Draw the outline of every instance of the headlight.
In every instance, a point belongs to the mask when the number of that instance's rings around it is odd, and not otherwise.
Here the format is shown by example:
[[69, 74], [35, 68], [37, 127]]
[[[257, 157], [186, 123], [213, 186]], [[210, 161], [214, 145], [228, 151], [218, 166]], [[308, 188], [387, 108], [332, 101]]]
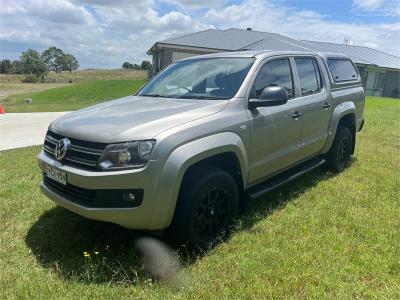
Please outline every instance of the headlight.
[[105, 149], [103, 153], [98, 162], [99, 167], [104, 170], [113, 170], [143, 167], [149, 159], [152, 151], [155, 144], [155, 140], [146, 140], [144, 141], [136, 141], [114, 144], [108, 145]]

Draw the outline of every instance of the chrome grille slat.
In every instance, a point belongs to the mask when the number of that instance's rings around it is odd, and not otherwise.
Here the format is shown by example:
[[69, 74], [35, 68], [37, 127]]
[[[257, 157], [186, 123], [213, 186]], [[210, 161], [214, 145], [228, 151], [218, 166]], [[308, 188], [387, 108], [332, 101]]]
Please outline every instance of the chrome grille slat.
[[57, 141], [54, 139], [48, 136], [47, 135], [45, 140], [52, 144], [56, 145]]
[[50, 146], [44, 145], [44, 150], [52, 155], [54, 155], [54, 150], [49, 147]]
[[71, 156], [64, 159], [66, 161], [70, 161], [75, 163], [82, 164], [89, 166], [94, 167], [97, 165], [97, 162], [94, 162], [86, 160], [80, 159], [73, 157], [72, 158]]
[[103, 152], [102, 150], [91, 149], [89, 148], [73, 145], [69, 145], [71, 146], [69, 148], [74, 151], [81, 152], [94, 155], [101, 156]]
[[[97, 162], [102, 154], [104, 149], [107, 145], [105, 144], [85, 141], [69, 138], [70, 140], [69, 150], [66, 156], [61, 162], [66, 165], [70, 165], [70, 164], [79, 166], [85, 169], [97, 170]], [[65, 137], [55, 133], [48, 131], [44, 143], [43, 148], [46, 154], [53, 158], [55, 154], [55, 148], [58, 141]]]

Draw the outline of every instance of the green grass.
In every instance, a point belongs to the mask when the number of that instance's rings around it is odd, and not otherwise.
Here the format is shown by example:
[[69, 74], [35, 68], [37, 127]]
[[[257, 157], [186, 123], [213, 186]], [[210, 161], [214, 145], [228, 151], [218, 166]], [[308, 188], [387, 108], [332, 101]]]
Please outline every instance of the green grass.
[[[356, 152], [350, 167], [340, 174], [335, 175], [322, 169], [313, 172], [255, 201], [228, 241], [220, 244], [214, 249], [197, 258], [182, 256], [184, 261], [183, 270], [178, 275], [181, 281], [170, 283], [151, 280], [144, 272], [134, 242], [143, 233], [129, 232], [113, 225], [87, 220], [56, 206], [39, 192], [38, 185], [41, 175], [36, 165], [36, 156], [41, 147], [36, 147], [0, 152], [0, 298], [164, 298], [204, 299], [261, 298], [361, 298], [400, 299], [400, 181], [399, 174], [400, 126], [399, 121], [400, 101], [370, 97], [365, 108], [366, 126], [358, 136]], [[83, 257], [83, 250], [92, 253], [91, 258]]]
[[[94, 80], [73, 85], [49, 89], [42, 91], [33, 92], [9, 96], [2, 101], [5, 108], [6, 112], [30, 112], [53, 111], [69, 111], [74, 110], [105, 101], [120, 98], [132, 94], [146, 82], [143, 80]], [[27, 105], [26, 101], [27, 98], [32, 98], [32, 103]]]

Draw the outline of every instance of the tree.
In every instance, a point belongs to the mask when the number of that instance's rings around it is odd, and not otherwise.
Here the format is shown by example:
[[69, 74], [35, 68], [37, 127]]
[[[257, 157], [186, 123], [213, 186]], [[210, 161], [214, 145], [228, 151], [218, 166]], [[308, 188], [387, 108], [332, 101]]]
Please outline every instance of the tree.
[[1, 74], [5, 74], [10, 73], [11, 69], [11, 61], [8, 59], [3, 59], [5, 60], [1, 60], [0, 67], [0, 72]]
[[79, 64], [77, 59], [71, 54], [65, 54], [63, 57], [63, 67], [62, 69], [70, 72], [71, 74], [72, 70], [76, 70], [79, 68]]
[[53, 46], [54, 47], [50, 47], [42, 53], [42, 58], [46, 65], [48, 69], [57, 73], [61, 72], [63, 70], [64, 64], [64, 57], [65, 55], [62, 50]]
[[12, 60], [10, 71], [11, 74], [22, 74], [22, 66], [20, 61], [18, 60], [14, 60], [13, 62]]
[[133, 65], [132, 64], [128, 62], [124, 62], [122, 65], [122, 68], [127, 69], [132, 69], [133, 67]]
[[152, 66], [150, 62], [145, 60], [143, 61], [142, 61], [141, 65], [141, 69], [147, 70], [151, 69]]
[[42, 59], [40, 55], [37, 51], [32, 49], [28, 49], [26, 52], [22, 52], [22, 54], [20, 58], [20, 61], [23, 73], [28, 74], [33, 74], [35, 75], [37, 79], [42, 79], [42, 81], [47, 74], [49, 72], [45, 63]]

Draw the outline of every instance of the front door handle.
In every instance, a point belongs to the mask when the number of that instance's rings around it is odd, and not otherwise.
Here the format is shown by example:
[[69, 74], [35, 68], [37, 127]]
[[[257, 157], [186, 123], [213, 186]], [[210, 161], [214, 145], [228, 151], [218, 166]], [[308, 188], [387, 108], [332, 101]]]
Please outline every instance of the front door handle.
[[292, 118], [296, 120], [300, 118], [302, 115], [303, 114], [297, 111], [296, 111], [292, 114]]
[[321, 106], [325, 109], [327, 109], [332, 105], [330, 104], [327, 102], [326, 102]]

